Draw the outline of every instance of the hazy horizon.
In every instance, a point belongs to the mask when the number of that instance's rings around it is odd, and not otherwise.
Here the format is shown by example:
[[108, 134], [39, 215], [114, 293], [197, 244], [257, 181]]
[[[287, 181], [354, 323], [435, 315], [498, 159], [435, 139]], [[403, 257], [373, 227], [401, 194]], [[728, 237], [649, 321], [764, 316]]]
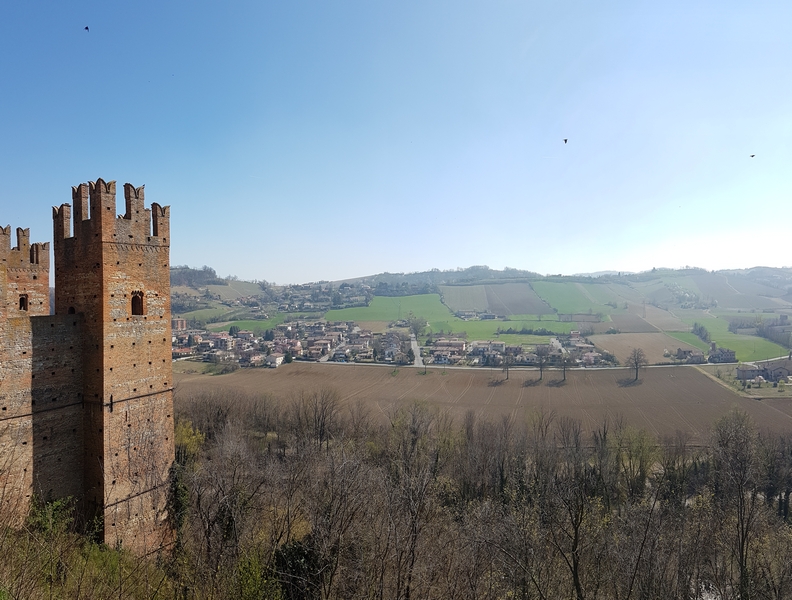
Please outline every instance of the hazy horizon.
[[0, 119], [2, 194], [0, 224], [31, 228], [32, 241], [52, 240], [51, 206], [71, 201], [70, 187], [99, 177], [146, 186], [147, 202], [172, 205], [171, 263], [212, 266], [222, 276], [290, 283], [351, 278], [381, 272], [415, 272], [477, 264], [552, 273], [649, 270], [653, 267], [693, 265], [709, 270], [788, 265], [784, 220], [792, 188], [792, 118], [787, 61], [792, 54], [792, 6], [776, 2], [614, 2], [604, 6], [578, 2], [468, 2], [334, 3], [188, 2], [112, 4], [81, 0], [67, 4], [6, 3], [0, 10], [0, 59], [7, 91]]
[[[252, 283], [265, 281], [270, 284], [280, 286], [310, 284], [322, 282], [333, 282], [365, 279], [381, 275], [402, 275], [406, 276], [435, 271], [452, 273], [478, 267], [485, 267], [491, 270], [501, 272], [518, 269], [507, 267], [500, 269], [496, 269], [486, 265], [470, 265], [466, 267], [458, 267], [446, 269], [431, 268], [426, 270], [416, 271], [380, 271], [362, 274], [336, 279], [321, 278], [313, 280], [295, 281], [280, 281], [244, 278], [233, 273], [223, 274], [216, 271], [212, 265], [205, 265], [171, 264], [171, 270], [185, 267], [198, 270], [208, 267], [215, 270], [217, 277], [231, 281], [235, 280]], [[586, 272], [564, 273], [534, 273], [539, 276], [548, 278], [557, 277], [596, 277], [617, 275], [628, 276], [652, 272], [653, 270], [662, 271], [700, 270], [713, 273], [745, 270], [728, 268], [716, 270], [709, 270], [693, 265], [688, 265], [673, 267], [659, 265], [652, 268], [640, 271], [625, 271], [605, 270]], [[767, 268], [782, 269], [789, 269], [789, 266], [769, 267], [765, 265], [756, 265], [746, 270]], [[519, 271], [529, 271], [526, 269], [519, 269]]]

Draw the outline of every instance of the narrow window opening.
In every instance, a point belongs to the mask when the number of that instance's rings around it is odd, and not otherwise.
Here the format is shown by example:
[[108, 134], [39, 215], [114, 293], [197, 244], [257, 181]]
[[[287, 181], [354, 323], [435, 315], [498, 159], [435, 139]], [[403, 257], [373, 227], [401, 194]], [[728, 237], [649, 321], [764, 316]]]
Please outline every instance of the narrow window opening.
[[22, 294], [19, 298], [19, 309], [23, 311], [28, 311], [29, 302], [28, 295], [26, 294]]
[[132, 292], [131, 307], [131, 315], [144, 315], [143, 298], [143, 293], [139, 291]]

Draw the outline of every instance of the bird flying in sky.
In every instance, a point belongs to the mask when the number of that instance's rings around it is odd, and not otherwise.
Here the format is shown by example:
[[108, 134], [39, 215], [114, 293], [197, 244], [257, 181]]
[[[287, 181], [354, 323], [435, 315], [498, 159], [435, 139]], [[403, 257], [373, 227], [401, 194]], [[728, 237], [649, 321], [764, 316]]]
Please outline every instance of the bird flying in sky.
[[564, 138], [564, 143], [567, 144], [568, 139], [566, 138]]
[[84, 30], [89, 32], [89, 28], [87, 25], [85, 28], [84, 26]]

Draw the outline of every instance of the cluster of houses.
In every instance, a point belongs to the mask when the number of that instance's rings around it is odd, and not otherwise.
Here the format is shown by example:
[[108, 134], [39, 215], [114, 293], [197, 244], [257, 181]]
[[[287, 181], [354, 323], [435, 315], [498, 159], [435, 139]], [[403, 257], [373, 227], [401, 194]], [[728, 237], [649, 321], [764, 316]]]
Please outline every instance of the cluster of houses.
[[250, 331], [231, 327], [228, 332], [210, 332], [203, 330], [189, 329], [185, 319], [172, 319], [173, 340], [172, 355], [174, 359], [199, 357], [206, 362], [235, 362], [242, 366], [260, 366], [277, 367], [292, 360], [310, 360], [315, 361], [332, 360], [340, 362], [381, 362], [403, 364], [412, 361], [408, 356], [409, 342], [400, 334], [393, 332], [375, 336], [370, 330], [362, 329], [352, 322], [299, 321], [281, 324], [262, 335], [257, 335]]
[[568, 339], [551, 338], [548, 343], [529, 347], [509, 344], [503, 341], [470, 341], [454, 337], [433, 339], [427, 350], [429, 363], [447, 365], [462, 364], [466, 365], [501, 366], [507, 361], [512, 365], [521, 366], [535, 366], [541, 363], [547, 365], [560, 365], [566, 360], [568, 364], [574, 364], [582, 366], [593, 366], [603, 362], [606, 358], [581, 336], [579, 331], [572, 331]]
[[343, 283], [335, 289], [332, 284], [325, 282], [324, 283], [302, 284], [296, 284], [285, 286], [277, 293], [274, 288], [270, 290], [270, 295], [278, 304], [278, 310], [282, 312], [297, 311], [326, 311], [332, 308], [335, 309], [367, 306], [373, 295], [371, 287], [365, 284], [357, 284]]

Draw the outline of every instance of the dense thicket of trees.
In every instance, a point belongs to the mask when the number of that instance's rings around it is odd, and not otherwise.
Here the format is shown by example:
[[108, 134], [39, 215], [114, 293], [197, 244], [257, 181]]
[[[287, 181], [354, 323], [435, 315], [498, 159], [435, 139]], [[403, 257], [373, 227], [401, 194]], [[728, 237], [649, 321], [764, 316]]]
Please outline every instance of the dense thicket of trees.
[[792, 531], [789, 524], [789, 497], [792, 486], [792, 436], [758, 432], [745, 414], [733, 412], [714, 424], [708, 448], [690, 448], [684, 435], [662, 440], [618, 422], [604, 422], [589, 436], [577, 421], [540, 411], [524, 422], [484, 420], [471, 411], [458, 423], [423, 403], [383, 412], [372, 403], [343, 404], [332, 389], [301, 393], [285, 402], [266, 397], [208, 396], [178, 399], [177, 462], [173, 470], [169, 517], [179, 531], [174, 552], [142, 560], [76, 540], [50, 504], [38, 509], [26, 532], [5, 534], [0, 543], [8, 559], [0, 567], [0, 579], [11, 597], [108, 597], [215, 598], [545, 599], [792, 598]]
[[709, 332], [704, 325], [694, 321], [692, 328], [692, 333], [698, 337], [703, 341], [707, 343], [711, 343], [711, 337]]

